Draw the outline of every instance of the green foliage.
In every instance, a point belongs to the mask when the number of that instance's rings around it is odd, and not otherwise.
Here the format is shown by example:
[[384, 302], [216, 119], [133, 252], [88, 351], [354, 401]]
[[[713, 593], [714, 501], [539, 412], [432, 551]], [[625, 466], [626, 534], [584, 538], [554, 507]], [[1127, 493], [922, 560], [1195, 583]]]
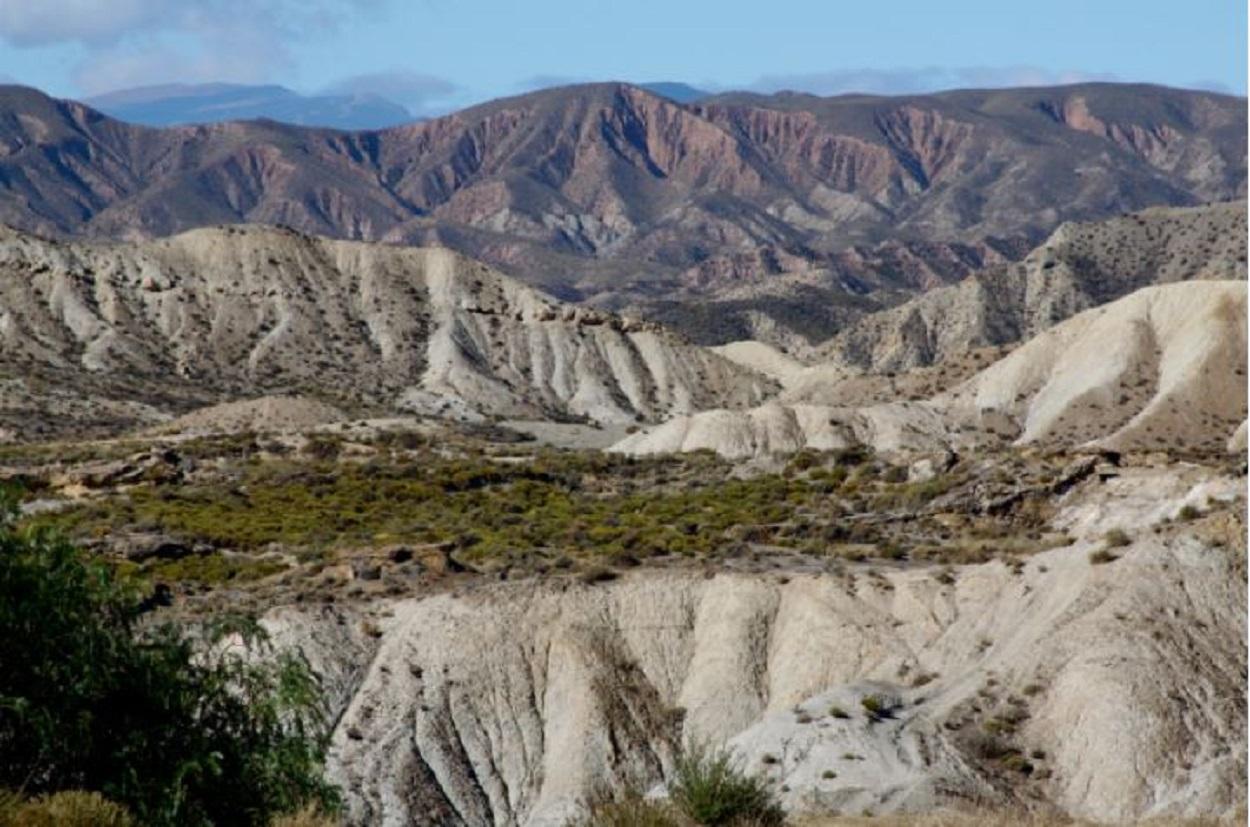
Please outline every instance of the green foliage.
[[[729, 529], [754, 525], [760, 541], [799, 542], [775, 536], [775, 527], [823, 496], [809, 481], [766, 476], [745, 480], [715, 476], [709, 484], [672, 488], [632, 483], [636, 464], [615, 457], [599, 462], [585, 454], [546, 455], [525, 464], [505, 464], [470, 458], [344, 464], [272, 462], [247, 464], [241, 485], [150, 485], [80, 508], [34, 518], [31, 525], [48, 525], [79, 536], [103, 536], [114, 530], [135, 525], [224, 548], [253, 551], [274, 543], [312, 550], [374, 542], [376, 538], [415, 543], [457, 542], [469, 560], [486, 559], [524, 549], [642, 558], [658, 554], [695, 555], [712, 553], [725, 544]], [[471, 542], [466, 542], [465, 526], [472, 526]], [[656, 464], [643, 470], [657, 476]]]
[[820, 461], [819, 455], [814, 451], [805, 449], [794, 454], [789, 461], [785, 472], [789, 475], [809, 470], [817, 466]]
[[304, 453], [321, 460], [332, 460], [338, 457], [342, 448], [342, 439], [327, 435], [314, 435], [308, 439], [307, 443], [303, 448]]
[[309, 804], [298, 811], [280, 815], [271, 822], [269, 827], [337, 827], [340, 823], [339, 819], [333, 815], [328, 814], [321, 808], [315, 805]]
[[205, 628], [196, 643], [172, 625], [141, 624], [141, 597], [106, 567], [86, 561], [74, 547], [44, 531], [16, 531], [10, 505], [0, 523], [0, 765], [0, 786], [35, 795], [73, 789], [95, 791], [128, 808], [143, 825], [265, 824], [274, 814], [293, 811], [310, 801], [334, 808], [337, 794], [320, 776], [326, 740], [319, 688], [302, 657], [270, 651], [265, 659], [248, 656], [267, 647], [260, 627], [246, 620], [220, 620]]
[[258, 579], [285, 570], [286, 566], [277, 561], [230, 558], [220, 554], [194, 555], [174, 560], [156, 560], [145, 565], [142, 570], [144, 574], [158, 581], [192, 581], [209, 584], [218, 584], [230, 582], [238, 583]]
[[[978, 514], [957, 522], [943, 518], [966, 507], [963, 497], [950, 497], [950, 508], [933, 509], [935, 498], [963, 492], [980, 473], [958, 466], [926, 482], [907, 482], [866, 451], [802, 452], [783, 473], [737, 478], [728, 464], [710, 454], [644, 458], [476, 441], [437, 443], [422, 435], [387, 434], [344, 459], [317, 458], [321, 448], [278, 456], [254, 446], [255, 438], [207, 441], [197, 448], [216, 458], [190, 483], [155, 479], [27, 518], [27, 525], [52, 527], [71, 537], [94, 541], [125, 533], [160, 533], [192, 547], [218, 550], [174, 560], [151, 558], [134, 564], [133, 574], [148, 580], [234, 585], [274, 574], [285, 564], [301, 565], [349, 551], [394, 544], [451, 547], [458, 562], [483, 570], [495, 567], [524, 571], [619, 569], [659, 556], [700, 558], [765, 554], [780, 548], [809, 555], [856, 560], [875, 558], [972, 564], [1004, 555], [1022, 556], [1054, 544], [1041, 530], [1045, 521], [1028, 499], [1002, 515]], [[863, 514], [896, 512], [899, 520], [862, 519]], [[1026, 465], [1005, 457], [1013, 472], [1027, 473]], [[1043, 462], [1036, 471], [1053, 471]]]
[[872, 459], [873, 455], [872, 449], [866, 446], [860, 445], [856, 445], [833, 452], [834, 459], [840, 465], [847, 465], [854, 466], [863, 464]]
[[1011, 754], [1004, 758], [1002, 762], [1004, 768], [1025, 774], [1031, 774], [1034, 768], [1033, 764], [1023, 756], [1018, 754]]
[[681, 812], [698, 824], [714, 827], [749, 823], [761, 827], [774, 827], [784, 822], [784, 814], [764, 779], [746, 774], [741, 768], [733, 753], [727, 750], [714, 750], [702, 744], [690, 744], [676, 762], [673, 780], [669, 787], [670, 800]]

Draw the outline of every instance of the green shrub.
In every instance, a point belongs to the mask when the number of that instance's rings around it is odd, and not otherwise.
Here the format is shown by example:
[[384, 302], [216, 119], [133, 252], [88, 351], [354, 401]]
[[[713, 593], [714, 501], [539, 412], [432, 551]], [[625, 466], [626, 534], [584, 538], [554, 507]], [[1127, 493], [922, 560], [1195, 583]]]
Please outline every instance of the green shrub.
[[673, 780], [669, 787], [670, 800], [681, 812], [698, 824], [710, 827], [748, 823], [762, 827], [776, 827], [784, 822], [784, 814], [769, 788], [765, 779], [746, 774], [730, 750], [714, 750], [704, 744], [690, 744], [676, 762]]
[[217, 552], [203, 555], [194, 555], [174, 560], [156, 560], [142, 567], [142, 573], [159, 581], [195, 582], [213, 584], [232, 582], [237, 583], [255, 580], [283, 571], [287, 568], [286, 564], [273, 560], [261, 560], [242, 558], [229, 558]]
[[323, 435], [316, 435], [311, 437], [303, 448], [303, 452], [313, 458], [327, 461], [336, 459], [340, 455], [342, 448], [342, 440], [331, 436]]
[[794, 473], [808, 470], [816, 466], [819, 462], [819, 457], [814, 451], [808, 450], [803, 450], [794, 454], [787, 465], [787, 473]]
[[1094, 565], [1100, 565], [1113, 562], [1119, 558], [1105, 548], [1100, 548], [1090, 552], [1088, 556], [1089, 562]]
[[[197, 631], [196, 641], [172, 625], [141, 624], [142, 596], [103, 565], [86, 561], [76, 549], [48, 533], [15, 530], [12, 504], [0, 508], [0, 719], [0, 785], [38, 796], [68, 790], [94, 791], [126, 807], [142, 825], [265, 825], [275, 814], [294, 811], [309, 801], [333, 810], [337, 795], [321, 776], [326, 737], [319, 689], [303, 658], [275, 652], [262, 659], [247, 656], [268, 645], [256, 623], [240, 619], [221, 619]], [[245, 647], [221, 645], [228, 636]]]
[[1026, 775], [1032, 773], [1034, 766], [1024, 756], [1017, 754], [1012, 754], [1004, 758], [1002, 762], [1006, 769], [1012, 770]]
[[887, 483], [898, 484], [906, 482], [908, 478], [908, 469], [901, 466], [890, 466], [881, 474], [881, 479]]
[[579, 576], [582, 582], [591, 585], [607, 582], [617, 579], [618, 574], [612, 570], [599, 566], [594, 566], [582, 572]]
[[838, 450], [833, 453], [836, 463], [840, 465], [860, 465], [870, 460], [873, 455], [872, 450], [865, 446], [858, 445]]
[[875, 720], [890, 716], [891, 705], [887, 700], [880, 696], [876, 695], [866, 695], [861, 700], [861, 704], [870, 719]]
[[988, 732], [976, 732], [967, 737], [965, 745], [970, 754], [983, 761], [994, 761], [999, 760], [1013, 753], [1012, 747], [996, 733]]

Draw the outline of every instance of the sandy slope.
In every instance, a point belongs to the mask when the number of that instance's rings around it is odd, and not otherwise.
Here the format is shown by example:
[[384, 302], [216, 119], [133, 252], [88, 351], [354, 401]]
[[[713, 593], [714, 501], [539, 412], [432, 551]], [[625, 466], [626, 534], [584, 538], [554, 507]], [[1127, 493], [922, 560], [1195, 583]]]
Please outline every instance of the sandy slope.
[[1172, 285], [1145, 289], [1113, 304], [1087, 311], [1030, 341], [935, 404], [1006, 414], [1020, 427], [1017, 442], [1096, 443], [1114, 449], [1164, 446], [1221, 450], [1246, 415], [1246, 284], [1240, 281]]
[[334, 406], [308, 398], [281, 396], [268, 396], [224, 403], [199, 409], [149, 430], [155, 433], [186, 434], [232, 432], [265, 432], [310, 429], [348, 419], [346, 414]]

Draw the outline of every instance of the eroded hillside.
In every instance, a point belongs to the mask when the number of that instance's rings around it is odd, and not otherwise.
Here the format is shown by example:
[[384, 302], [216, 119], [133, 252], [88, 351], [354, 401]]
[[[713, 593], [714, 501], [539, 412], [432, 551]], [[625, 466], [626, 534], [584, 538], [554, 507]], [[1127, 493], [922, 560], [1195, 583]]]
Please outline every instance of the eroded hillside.
[[821, 347], [818, 359], [876, 372], [904, 370], [946, 361], [972, 348], [1016, 344], [1085, 309], [1107, 303], [1145, 286], [1191, 280], [1246, 279], [1246, 205], [1242, 201], [1185, 209], [1153, 209], [1100, 222], [1065, 224], [1018, 264], [985, 269], [954, 285], [933, 290], [896, 308], [864, 317]]
[[[480, 417], [484, 414], [623, 422], [644, 421], [715, 405], [741, 406], [764, 399], [772, 383], [708, 351], [688, 345], [656, 325], [560, 303], [450, 251], [332, 241], [269, 228], [213, 228], [142, 244], [61, 244], [6, 230], [0, 237], [0, 357], [9, 372], [7, 426], [25, 433], [64, 431], [103, 420], [115, 428], [149, 422], [206, 402], [298, 389], [354, 406]], [[51, 412], [59, 406], [62, 415], [32, 422], [26, 415], [32, 406]]]
[[1205, 281], [1144, 288], [1115, 302], [1087, 310], [1046, 331], [954, 387], [919, 401], [884, 401], [861, 406], [821, 404], [820, 396], [836, 373], [790, 367], [790, 387], [780, 399], [746, 411], [713, 410], [680, 417], [622, 440], [614, 449], [634, 454], [711, 450], [729, 457], [765, 457], [810, 447], [824, 450], [868, 446], [879, 451], [923, 451], [966, 450], [1004, 443], [1139, 450], [1163, 449], [1217, 452], [1236, 449], [1234, 437], [1246, 417], [1246, 282]]

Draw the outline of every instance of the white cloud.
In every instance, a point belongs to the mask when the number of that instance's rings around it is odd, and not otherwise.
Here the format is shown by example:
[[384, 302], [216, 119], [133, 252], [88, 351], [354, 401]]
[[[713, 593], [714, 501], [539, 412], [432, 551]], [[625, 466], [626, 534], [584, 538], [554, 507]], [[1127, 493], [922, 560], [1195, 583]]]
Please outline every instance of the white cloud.
[[193, 83], [206, 82], [254, 83], [267, 80], [273, 73], [289, 66], [285, 51], [266, 49], [263, 44], [249, 44], [235, 42], [228, 53], [217, 52], [210, 46], [189, 50], [155, 42], [145, 49], [111, 48], [93, 51], [78, 66], [74, 72], [75, 83], [84, 94], [91, 95], [133, 87], [179, 82]]
[[444, 102], [464, 91], [458, 85], [441, 77], [399, 69], [351, 76], [335, 82], [322, 91], [329, 94], [372, 94], [381, 96], [401, 104], [417, 114], [422, 114], [440, 102]]
[[126, 86], [169, 82], [219, 80], [249, 82], [264, 79], [291, 64], [289, 44], [316, 32], [333, 31], [350, 15], [382, 6], [388, 0], [0, 0], [0, 39], [20, 48], [76, 43], [84, 46], [85, 55], [74, 73], [82, 89], [88, 93]]
[[1007, 67], [925, 67], [882, 69], [850, 69], [818, 73], [764, 76], [751, 85], [752, 89], [765, 92], [788, 90], [827, 96], [848, 93], [891, 94], [923, 93], [956, 88], [987, 88], [1052, 85], [1115, 79], [1114, 75], [1082, 72], [1056, 72], [1032, 66], [1011, 66]]
[[174, 4], [153, 0], [111, 0], [107, 2], [90, 0], [0, 0], [0, 37], [16, 46], [36, 46], [75, 41], [91, 44], [112, 40], [137, 27], [148, 27], [159, 23], [176, 9]]
[[72, 42], [94, 45], [137, 36], [160, 34], [212, 35], [221, 30], [240, 30], [250, 27], [271, 35], [296, 35], [309, 30], [334, 26], [346, 16], [365, 8], [379, 6], [386, 0], [0, 0], [0, 37], [16, 46], [36, 46]]

